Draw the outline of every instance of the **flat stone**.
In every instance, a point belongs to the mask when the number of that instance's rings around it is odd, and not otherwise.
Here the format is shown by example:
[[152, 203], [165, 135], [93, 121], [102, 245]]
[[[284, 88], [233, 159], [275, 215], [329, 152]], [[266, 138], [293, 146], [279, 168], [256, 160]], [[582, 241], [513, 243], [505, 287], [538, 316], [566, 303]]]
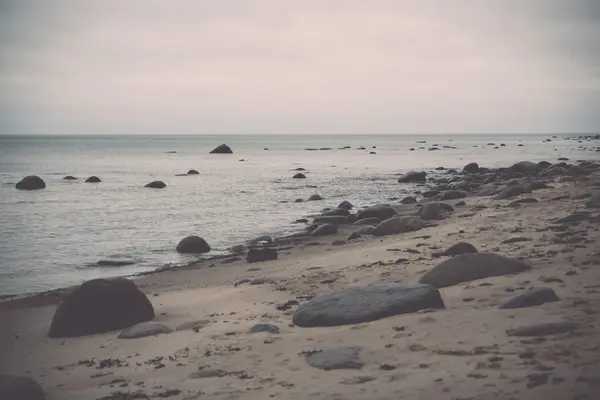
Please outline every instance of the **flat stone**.
[[200, 367], [199, 370], [192, 373], [189, 376], [190, 379], [199, 379], [217, 377], [223, 377], [229, 374], [227, 372], [220, 369], [218, 369], [210, 367]]
[[521, 242], [525, 242], [532, 241], [533, 239], [528, 237], [522, 236], [513, 236], [502, 241], [501, 243], [504, 244], [508, 244]]
[[426, 273], [419, 279], [419, 283], [431, 285], [437, 288], [441, 288], [455, 285], [461, 283], [489, 277], [514, 274], [531, 269], [530, 266], [518, 260], [506, 257], [493, 253], [473, 253], [471, 254], [462, 254], [446, 260], [437, 265]]
[[549, 302], [559, 301], [558, 297], [552, 288], [541, 287], [539, 288], [532, 288], [509, 299], [499, 306], [500, 309], [512, 309], [536, 306]]
[[358, 220], [353, 223], [355, 225], [377, 225], [381, 223], [382, 222], [379, 218], [373, 217], [368, 217], [370, 218], [365, 218]]
[[443, 301], [438, 290], [428, 285], [414, 284], [402, 284], [390, 283], [388, 284], [376, 284], [320, 294], [299, 307], [293, 315], [293, 323], [298, 326], [303, 327], [334, 326], [356, 324], [373, 321], [395, 315], [416, 312], [423, 309], [434, 309], [445, 308]]
[[549, 322], [524, 325], [508, 330], [507, 333], [510, 336], [525, 337], [554, 335], [572, 331], [578, 326], [574, 323], [569, 321], [557, 321], [553, 322]]
[[267, 323], [259, 323], [254, 325], [249, 329], [250, 334], [251, 333], [267, 332], [270, 333], [274, 334], [278, 334], [281, 332], [280, 331], [279, 327], [273, 324]]
[[352, 369], [360, 369], [365, 365], [360, 359], [360, 352], [363, 348], [359, 346], [338, 346], [325, 349], [321, 351], [312, 353], [305, 357], [307, 363], [312, 367], [323, 370]]
[[172, 332], [172, 330], [166, 326], [152, 321], [142, 322], [125, 329], [119, 334], [118, 338], [123, 339], [133, 339], [164, 334], [168, 334]]

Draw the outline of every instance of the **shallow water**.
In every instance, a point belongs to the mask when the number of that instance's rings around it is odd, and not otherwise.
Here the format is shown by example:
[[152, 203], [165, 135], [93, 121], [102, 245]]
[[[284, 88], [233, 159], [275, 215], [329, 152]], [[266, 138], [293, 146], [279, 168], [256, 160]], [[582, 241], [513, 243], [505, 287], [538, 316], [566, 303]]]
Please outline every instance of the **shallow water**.
[[[427, 169], [439, 166], [461, 167], [472, 160], [488, 167], [504, 166], [522, 160], [555, 162], [558, 157], [591, 158], [596, 154], [577, 151], [577, 141], [554, 138], [548, 144], [544, 135], [510, 135], [332, 136], [211, 136], [29, 137], [3, 136], [0, 141], [0, 295], [42, 291], [79, 283], [83, 280], [101, 276], [125, 275], [152, 269], [171, 262], [186, 262], [195, 257], [178, 255], [173, 249], [181, 238], [193, 234], [204, 237], [218, 254], [232, 245], [262, 234], [283, 235], [302, 228], [290, 222], [345, 200], [361, 205], [376, 203], [391, 197], [402, 197], [415, 189], [409, 185], [398, 184], [395, 174], [414, 169]], [[47, 188], [39, 191], [17, 191], [14, 186], [23, 176], [37, 174], [46, 181]], [[97, 261], [112, 258], [136, 259], [135, 266], [99, 267]], [[216, 155], [207, 153], [222, 142], [231, 145], [235, 155]], [[436, 151], [409, 151], [410, 147], [429, 146], [435, 144], [458, 147]], [[325, 201], [294, 203], [295, 198], [306, 198], [315, 193], [321, 194]], [[163, 180], [168, 186], [164, 189], [151, 189], [142, 187], [152, 180]], [[291, 179], [297, 167], [307, 168], [307, 180]], [[101, 183], [83, 183], [91, 174], [100, 177]], [[190, 169], [198, 170], [200, 175], [176, 176]], [[305, 149], [331, 147], [332, 151], [305, 151]], [[64, 181], [65, 174], [79, 177], [78, 181]], [[487, 143], [506, 144], [497, 149]], [[352, 149], [337, 149], [348, 144]], [[364, 145], [368, 151], [356, 150]], [[426, 139], [426, 144], [415, 143]]]

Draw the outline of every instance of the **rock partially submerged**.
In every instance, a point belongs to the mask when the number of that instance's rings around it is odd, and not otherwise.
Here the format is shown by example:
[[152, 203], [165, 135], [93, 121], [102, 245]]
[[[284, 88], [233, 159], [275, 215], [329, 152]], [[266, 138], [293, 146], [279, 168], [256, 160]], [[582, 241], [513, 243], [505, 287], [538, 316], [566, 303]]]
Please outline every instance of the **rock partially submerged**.
[[512, 309], [536, 306], [549, 302], [559, 301], [558, 297], [552, 288], [544, 287], [532, 288], [509, 299], [499, 306], [500, 309]]
[[400, 314], [416, 312], [420, 310], [433, 308], [438, 309], [445, 307], [442, 299], [438, 290], [429, 285], [413, 284], [375, 284], [362, 287], [356, 287], [328, 293], [320, 294], [299, 307], [293, 315], [293, 324], [302, 327], [314, 327], [335, 326], [364, 323]]
[[312, 352], [306, 356], [306, 362], [311, 366], [315, 368], [327, 371], [331, 370], [346, 369], [358, 369], [362, 368], [364, 364], [360, 359], [359, 354], [363, 347], [357, 346], [337, 346], [314, 352]]
[[164, 182], [160, 181], [153, 181], [143, 186], [149, 188], [161, 189], [166, 187], [166, 185]]
[[43, 390], [37, 382], [30, 378], [25, 376], [6, 375], [2, 374], [0, 376], [0, 399], [7, 400], [45, 400], [46, 398]]
[[154, 316], [154, 310], [149, 300], [136, 286], [133, 282], [125, 278], [114, 278], [110, 279], [96, 279], [85, 282], [67, 295], [58, 307], [54, 315], [49, 332], [49, 337], [70, 337], [87, 335], [106, 332], [129, 327], [137, 323], [152, 320]]
[[150, 336], [154, 336], [162, 334], [168, 334], [172, 332], [172, 330], [166, 326], [152, 321], [142, 322], [125, 329], [119, 334], [118, 338], [123, 339], [133, 339], [145, 337]]
[[531, 269], [530, 266], [518, 260], [506, 257], [493, 253], [472, 253], [458, 255], [442, 262], [427, 272], [419, 279], [419, 283], [430, 285], [437, 288], [441, 288], [455, 285], [461, 283], [489, 277], [514, 274]]
[[176, 249], [177, 252], [187, 254], [200, 254], [210, 252], [211, 249], [207, 242], [202, 238], [198, 236], [193, 235], [185, 238], [180, 241], [177, 246]]
[[424, 221], [421, 218], [412, 216], [406, 216], [402, 217], [396, 217], [390, 218], [378, 224], [372, 232], [373, 236], [384, 236], [402, 233], [417, 231], [425, 227], [426, 225]]
[[24, 178], [15, 185], [15, 188], [19, 190], [37, 190], [44, 189], [46, 186], [45, 182], [38, 176], [35, 175], [31, 175]]
[[210, 154], [232, 154], [233, 152], [231, 148], [227, 145], [225, 144], [221, 144], [223, 145], [220, 145], [211, 151], [210, 150]]
[[85, 181], [85, 183], [97, 183], [101, 182], [100, 178], [99, 178], [96, 176], [89, 176]]
[[291, 178], [298, 179], [304, 179], [307, 177], [302, 173], [298, 173], [296, 174]]

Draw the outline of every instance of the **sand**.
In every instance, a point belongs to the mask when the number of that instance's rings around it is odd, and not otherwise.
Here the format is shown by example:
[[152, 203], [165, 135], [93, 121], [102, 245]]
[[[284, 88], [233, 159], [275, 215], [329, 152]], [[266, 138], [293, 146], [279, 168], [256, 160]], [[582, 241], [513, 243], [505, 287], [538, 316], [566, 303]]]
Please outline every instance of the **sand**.
[[[597, 322], [600, 309], [600, 209], [585, 209], [586, 195], [599, 190], [597, 174], [588, 182], [555, 183], [555, 188], [535, 191], [515, 198], [535, 198], [540, 202], [507, 207], [512, 200], [493, 201], [488, 197], [470, 197], [447, 218], [416, 232], [376, 238], [366, 237], [340, 245], [331, 245], [356, 228], [343, 228], [337, 235], [297, 240], [280, 246], [279, 260], [248, 264], [243, 260], [216, 259], [188, 267], [138, 277], [134, 281], [153, 303], [157, 321], [172, 328], [191, 320], [208, 320], [203, 328], [132, 340], [118, 339], [119, 331], [63, 340], [46, 337], [59, 296], [42, 296], [0, 304], [0, 372], [30, 376], [45, 389], [48, 400], [158, 398], [181, 399], [527, 399], [595, 399], [593, 392], [600, 390], [600, 329]], [[416, 282], [423, 273], [446, 258], [432, 255], [462, 240], [471, 243], [481, 251], [495, 252], [527, 262], [533, 269], [516, 275], [487, 278], [440, 289], [447, 309], [395, 316], [368, 323], [326, 328], [302, 328], [291, 325], [295, 301], [302, 303], [317, 293], [378, 282]], [[362, 347], [360, 358], [365, 365], [360, 369], [322, 371], [307, 364], [304, 354], [340, 345]], [[530, 287], [552, 287], [561, 300], [529, 308], [500, 310], [498, 304]], [[577, 323], [572, 332], [541, 337], [509, 337], [507, 330], [525, 324], [565, 320]], [[585, 210], [591, 212], [588, 219], [556, 233], [548, 229], [554, 218]], [[280, 333], [248, 333], [249, 328], [260, 321], [278, 325]], [[520, 235], [532, 240], [502, 244], [505, 239]], [[206, 377], [194, 376], [194, 372], [216, 369]]]

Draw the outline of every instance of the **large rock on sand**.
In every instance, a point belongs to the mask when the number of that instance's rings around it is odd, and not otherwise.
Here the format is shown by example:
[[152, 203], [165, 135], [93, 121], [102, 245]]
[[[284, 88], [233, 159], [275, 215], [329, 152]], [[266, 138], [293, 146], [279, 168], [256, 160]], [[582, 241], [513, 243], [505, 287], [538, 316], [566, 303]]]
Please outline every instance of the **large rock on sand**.
[[267, 248], [251, 248], [246, 255], [246, 259], [247, 263], [252, 263], [272, 260], [276, 260], [278, 258], [278, 254], [275, 249]]
[[432, 220], [443, 219], [446, 213], [453, 211], [453, 207], [448, 204], [433, 202], [431, 203], [426, 203], [422, 206], [418, 212], [418, 214], [422, 219], [427, 220]]
[[33, 379], [24, 376], [4, 375], [0, 375], [0, 399], [5, 400], [44, 400], [46, 399], [42, 388]]
[[419, 283], [431, 285], [437, 288], [441, 288], [455, 285], [462, 282], [466, 282], [489, 277], [513, 274], [528, 270], [532, 267], [518, 260], [509, 258], [493, 253], [473, 253], [459, 255], [444, 261], [433, 268], [426, 273], [419, 279]]
[[372, 321], [396, 315], [416, 312], [423, 309], [437, 309], [445, 307], [442, 299], [438, 290], [429, 285], [413, 284], [391, 284], [375, 284], [362, 287], [356, 287], [328, 293], [320, 294], [299, 307], [293, 315], [293, 324], [302, 327], [321, 327], [358, 324]]
[[376, 236], [384, 236], [403, 233], [417, 231], [425, 227], [426, 225], [424, 221], [421, 218], [412, 216], [406, 216], [402, 217], [396, 217], [390, 218], [382, 222], [374, 228], [372, 235]]
[[471, 244], [466, 242], [460, 242], [451, 246], [443, 252], [435, 253], [432, 255], [437, 256], [454, 256], [462, 254], [478, 253], [477, 248]]
[[137, 323], [152, 320], [154, 316], [154, 310], [152, 305], [145, 295], [139, 290], [133, 282], [125, 278], [114, 278], [110, 279], [96, 279], [85, 282], [70, 292], [58, 307], [54, 315], [49, 332], [49, 337], [73, 337], [105, 332], [129, 327]]
[[526, 161], [522, 161], [515, 164], [510, 167], [510, 170], [527, 175], [537, 175], [540, 170], [540, 166], [537, 164], [532, 162]]
[[193, 254], [200, 254], [210, 252], [211, 249], [207, 242], [202, 238], [197, 236], [188, 236], [180, 241], [176, 247], [176, 251], [180, 253]]
[[389, 206], [385, 205], [375, 205], [359, 211], [357, 214], [357, 220], [374, 217], [381, 220], [385, 220], [392, 217], [396, 215], [397, 213], [395, 209]]
[[210, 151], [210, 154], [232, 154], [233, 152], [231, 148], [227, 145], [225, 144], [223, 144]]
[[474, 174], [479, 172], [479, 166], [477, 163], [473, 162], [468, 164], [463, 168], [463, 172], [468, 173]]
[[398, 181], [399, 183], [403, 183], [426, 182], [426, 172], [422, 171], [420, 172], [414, 171], [410, 171], [399, 178]]
[[500, 309], [512, 309], [536, 306], [549, 302], [559, 301], [558, 297], [552, 288], [546, 287], [542, 287], [538, 288], [532, 288], [509, 299], [499, 306]]
[[360, 352], [363, 348], [359, 346], [337, 346], [335, 347], [327, 348], [317, 352], [311, 353], [306, 356], [306, 362], [311, 366], [315, 368], [327, 371], [329, 370], [346, 369], [358, 369], [362, 368], [364, 364], [360, 359]]
[[37, 190], [44, 189], [46, 186], [45, 182], [38, 176], [31, 175], [24, 178], [15, 185], [16, 189], [21, 190]]

